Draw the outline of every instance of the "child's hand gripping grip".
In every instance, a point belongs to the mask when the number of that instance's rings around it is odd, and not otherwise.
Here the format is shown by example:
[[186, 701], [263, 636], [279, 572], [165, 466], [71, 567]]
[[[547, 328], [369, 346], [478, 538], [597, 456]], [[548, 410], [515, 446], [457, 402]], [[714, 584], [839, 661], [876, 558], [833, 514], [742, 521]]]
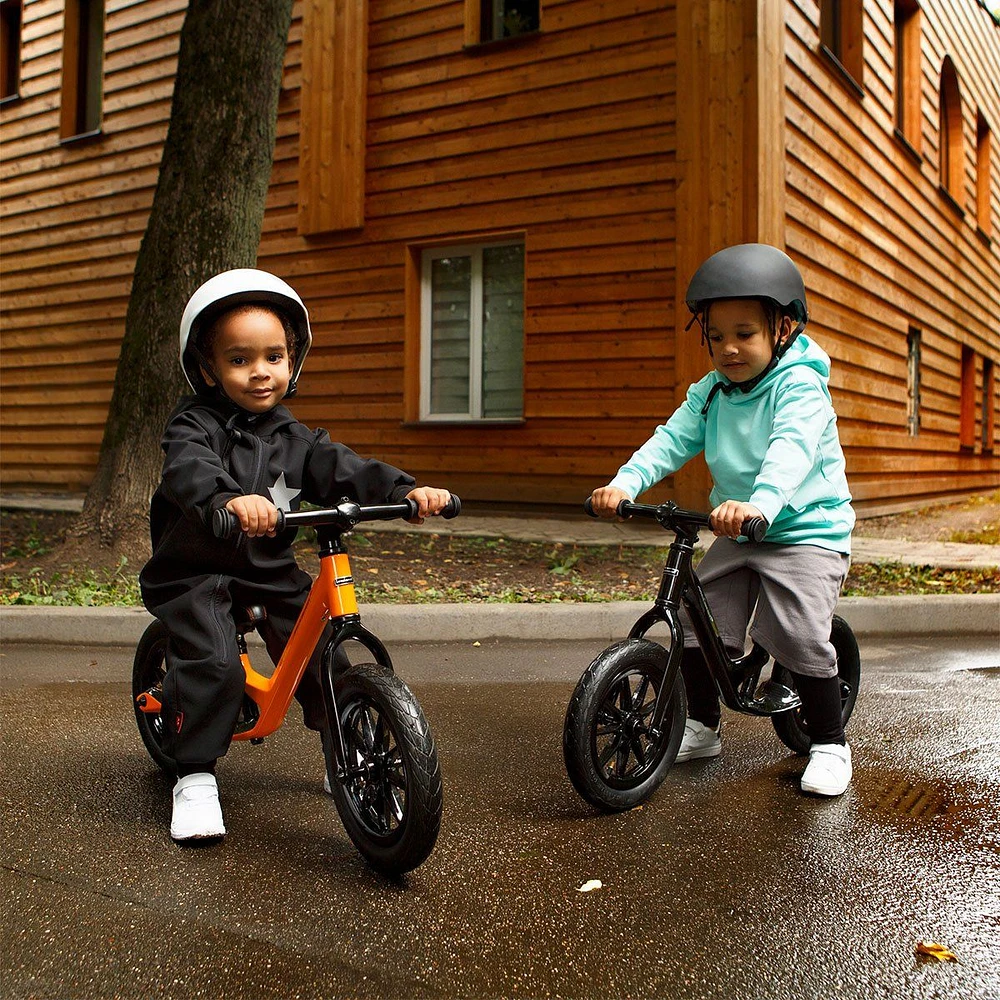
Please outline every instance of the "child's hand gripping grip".
[[[462, 506], [460, 498], [456, 494], [451, 494], [448, 503], [439, 511], [432, 516], [437, 516], [447, 519], [451, 519], [457, 516], [461, 513]], [[402, 502], [410, 505], [411, 513], [403, 518], [411, 522], [419, 516], [419, 507], [416, 501], [408, 498]]]
[[[212, 531], [216, 538], [227, 539], [237, 534], [241, 529], [240, 518], [225, 508], [219, 508], [214, 511], [212, 521]], [[280, 533], [284, 528], [284, 511], [280, 509], [277, 512], [276, 532]]]

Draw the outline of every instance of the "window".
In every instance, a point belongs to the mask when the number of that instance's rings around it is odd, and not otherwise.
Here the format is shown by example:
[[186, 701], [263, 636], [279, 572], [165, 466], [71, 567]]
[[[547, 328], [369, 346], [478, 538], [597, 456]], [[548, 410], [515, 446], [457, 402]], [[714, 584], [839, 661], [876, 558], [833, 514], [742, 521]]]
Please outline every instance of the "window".
[[895, 0], [894, 13], [895, 43], [895, 109], [897, 134], [904, 139], [915, 155], [919, 158], [921, 143], [921, 40], [920, 11], [915, 0]]
[[971, 449], [975, 446], [975, 355], [971, 348], [963, 345], [961, 349], [959, 428], [959, 443], [961, 448]]
[[22, 0], [0, 0], [0, 101], [15, 98], [19, 95], [22, 11]]
[[104, 31], [104, 0], [66, 0], [64, 19], [61, 109], [60, 127], [63, 139], [95, 134], [100, 130], [102, 114], [103, 53]]
[[981, 417], [981, 434], [982, 450], [984, 454], [992, 452], [995, 433], [994, 374], [994, 364], [992, 360], [984, 358], [983, 367], [983, 381], [981, 403], [982, 410]]
[[520, 419], [523, 414], [524, 266], [524, 244], [520, 242], [438, 248], [423, 251], [421, 285], [421, 371], [420, 418], [426, 420]]
[[957, 73], [951, 59], [946, 57], [942, 66], [940, 85], [940, 128], [939, 133], [940, 183], [942, 188], [951, 198], [958, 209], [962, 211], [963, 156], [961, 99]]
[[511, 38], [536, 32], [540, 29], [540, 0], [466, 0], [466, 44], [474, 44]]
[[991, 133], [984, 116], [981, 111], [977, 113], [977, 153], [976, 157], [977, 169], [977, 224], [980, 231], [987, 237], [991, 236], [990, 186], [991, 176]]
[[828, 56], [832, 56], [836, 64], [858, 86], [863, 81], [863, 0], [822, 0], [821, 11], [821, 42]]
[[920, 403], [921, 373], [920, 369], [921, 347], [921, 330], [910, 326], [907, 337], [908, 361], [908, 416], [907, 420], [909, 436], [915, 437], [919, 434], [920, 426]]

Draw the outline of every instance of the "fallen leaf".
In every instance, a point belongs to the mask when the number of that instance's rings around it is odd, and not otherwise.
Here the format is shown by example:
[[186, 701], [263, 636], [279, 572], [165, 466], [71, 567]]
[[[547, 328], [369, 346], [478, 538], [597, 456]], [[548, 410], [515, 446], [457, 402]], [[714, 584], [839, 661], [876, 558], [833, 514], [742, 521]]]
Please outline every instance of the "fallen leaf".
[[366, 572], [376, 575], [380, 574], [379, 573], [379, 569], [376, 567], [368, 567]]
[[603, 883], [597, 879], [591, 879], [586, 882], [575, 891], [582, 893], [586, 893], [603, 888]]
[[931, 957], [943, 962], [951, 961], [958, 962], [958, 958], [954, 953], [944, 946], [939, 943], [918, 941], [916, 947], [916, 952], [918, 955]]
[[477, 640], [471, 644], [475, 647], [479, 647], [481, 646], [481, 642]]

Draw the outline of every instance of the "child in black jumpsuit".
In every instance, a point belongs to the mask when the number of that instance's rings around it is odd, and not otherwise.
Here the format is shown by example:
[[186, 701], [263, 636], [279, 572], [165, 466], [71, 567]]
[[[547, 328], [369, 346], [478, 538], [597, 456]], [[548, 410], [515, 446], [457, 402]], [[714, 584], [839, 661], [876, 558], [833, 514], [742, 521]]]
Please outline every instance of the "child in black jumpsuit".
[[[180, 351], [182, 366], [195, 395], [182, 400], [167, 423], [162, 444], [165, 455], [162, 478], [151, 504], [152, 556], [139, 575], [144, 604], [170, 631], [164, 686], [165, 751], [178, 763], [170, 833], [176, 841], [225, 835], [215, 773], [215, 760], [226, 753], [242, 703], [244, 675], [235, 641], [233, 606], [264, 605], [268, 616], [259, 628], [272, 660], [277, 662], [310, 588], [312, 579], [297, 566], [291, 546], [296, 531], [275, 532], [277, 510], [296, 510], [302, 501], [328, 506], [346, 497], [363, 504], [413, 499], [419, 505], [418, 521], [441, 510], [451, 497], [447, 491], [415, 486], [413, 477], [385, 463], [361, 458], [344, 445], [332, 442], [325, 430], [309, 430], [279, 402], [293, 391], [311, 342], [307, 310], [292, 288], [273, 275], [251, 268], [220, 273], [200, 287], [188, 302], [181, 324]], [[322, 731], [327, 726], [316, 653], [296, 692], [307, 727]], [[211, 532], [212, 513], [223, 506], [239, 517], [243, 531], [235, 539], [219, 540]]]

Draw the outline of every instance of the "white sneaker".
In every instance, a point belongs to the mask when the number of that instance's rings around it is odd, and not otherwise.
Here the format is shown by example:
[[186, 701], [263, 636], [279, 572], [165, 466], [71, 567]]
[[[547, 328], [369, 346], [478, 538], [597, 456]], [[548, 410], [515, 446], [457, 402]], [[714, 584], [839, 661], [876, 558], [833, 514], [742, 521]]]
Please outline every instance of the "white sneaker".
[[178, 779], [173, 790], [173, 807], [170, 831], [171, 837], [176, 841], [221, 837], [226, 834], [215, 775], [205, 772], [200, 772], [187, 775]]
[[676, 758], [676, 762], [715, 757], [721, 753], [721, 722], [719, 727], [713, 729], [689, 717], [686, 721], [684, 735]]
[[847, 789], [852, 777], [851, 751], [849, 745], [829, 744], [818, 744], [810, 747], [809, 762], [801, 778], [801, 788], [803, 792], [832, 797], [839, 796]]

